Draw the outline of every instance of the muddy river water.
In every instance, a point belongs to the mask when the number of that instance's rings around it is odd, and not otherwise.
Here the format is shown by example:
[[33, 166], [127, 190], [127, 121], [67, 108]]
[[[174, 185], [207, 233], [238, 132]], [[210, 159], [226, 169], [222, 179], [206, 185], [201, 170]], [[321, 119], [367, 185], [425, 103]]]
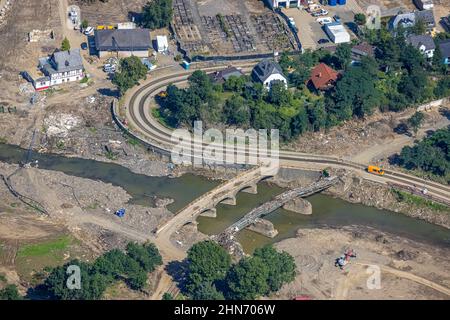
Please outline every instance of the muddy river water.
[[[246, 230], [239, 233], [238, 238], [247, 252], [251, 252], [257, 247], [294, 236], [297, 229], [302, 228], [325, 227], [338, 227], [350, 225], [368, 226], [383, 231], [415, 240], [431, 243], [436, 245], [450, 247], [450, 230], [397, 213], [357, 204], [353, 204], [321, 194], [317, 194], [306, 199], [312, 203], [314, 214], [307, 216], [279, 209], [264, 218], [272, 222], [279, 233], [275, 238], [270, 239], [259, 234]], [[162, 177], [153, 177], [134, 173], [122, 166], [115, 164], [77, 158], [71, 158], [50, 154], [40, 154], [32, 152], [31, 156], [32, 160], [38, 160], [39, 168], [60, 171], [70, 175], [101, 181], [122, 187], [133, 197], [132, 202], [136, 204], [151, 205], [152, 197], [170, 197], [176, 201], [167, 207], [170, 211], [175, 212], [194, 199], [217, 185], [219, 181], [212, 181], [200, 176], [188, 174], [176, 178]], [[217, 218], [198, 217], [198, 230], [207, 234], [219, 233], [232, 223], [236, 221], [252, 209], [285, 190], [281, 188], [267, 183], [259, 183], [258, 188], [258, 194], [238, 193], [237, 198], [237, 206], [219, 204], [217, 208]], [[25, 156], [27, 151], [18, 147], [4, 144], [0, 144], [0, 161], [10, 163], [19, 163]]]

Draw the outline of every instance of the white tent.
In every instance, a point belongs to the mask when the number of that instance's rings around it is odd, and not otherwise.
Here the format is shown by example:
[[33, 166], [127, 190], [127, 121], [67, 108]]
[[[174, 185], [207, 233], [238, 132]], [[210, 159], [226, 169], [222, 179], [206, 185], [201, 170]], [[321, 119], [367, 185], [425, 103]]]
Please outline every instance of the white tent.
[[157, 36], [156, 39], [157, 44], [157, 48], [158, 52], [164, 52], [168, 50], [168, 41], [167, 36]]

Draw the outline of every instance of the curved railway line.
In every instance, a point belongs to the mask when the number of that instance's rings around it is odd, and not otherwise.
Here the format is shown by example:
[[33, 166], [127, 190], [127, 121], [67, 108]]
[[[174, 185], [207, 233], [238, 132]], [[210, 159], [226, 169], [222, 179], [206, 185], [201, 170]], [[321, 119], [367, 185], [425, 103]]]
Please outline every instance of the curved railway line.
[[[129, 132], [161, 152], [170, 154], [174, 143], [171, 138], [172, 130], [164, 126], [151, 116], [148, 106], [148, 101], [169, 84], [181, 84], [186, 82], [192, 71], [181, 72], [153, 78], [147, 83], [138, 88], [127, 101], [126, 106], [127, 119], [131, 125], [127, 128]], [[390, 170], [385, 170], [385, 176], [377, 176], [365, 173], [366, 165], [345, 160], [333, 156], [310, 154], [284, 150], [280, 150], [279, 155], [282, 167], [301, 167], [301, 164], [315, 164], [319, 166], [330, 165], [330, 166], [364, 172], [366, 179], [383, 183], [389, 182], [405, 186], [411, 188], [426, 188], [430, 196], [439, 201], [448, 204], [450, 203], [450, 187], [448, 186], [396, 171]], [[254, 64], [236, 64], [245, 72], [249, 72]], [[224, 65], [215, 67], [202, 68], [203, 71], [210, 72], [223, 69]], [[139, 132], [134, 131], [135, 127]]]

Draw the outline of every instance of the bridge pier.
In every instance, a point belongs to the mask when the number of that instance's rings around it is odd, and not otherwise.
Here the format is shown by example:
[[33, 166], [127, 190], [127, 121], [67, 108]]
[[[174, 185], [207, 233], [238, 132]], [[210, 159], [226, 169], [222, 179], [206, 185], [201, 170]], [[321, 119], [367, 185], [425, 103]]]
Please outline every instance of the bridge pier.
[[257, 184], [254, 184], [241, 190], [243, 192], [253, 194], [257, 194]]
[[267, 220], [259, 218], [256, 218], [254, 222], [247, 227], [245, 228], [252, 231], [263, 235], [270, 238], [274, 238], [278, 233], [273, 224], [273, 223]]
[[209, 209], [201, 213], [200, 216], [208, 217], [212, 218], [216, 218], [217, 216], [217, 210], [216, 208], [213, 208]]
[[310, 202], [304, 199], [298, 197], [291, 200], [283, 205], [283, 209], [293, 212], [302, 214], [307, 215], [313, 214], [312, 213], [312, 206]]
[[236, 197], [234, 196], [230, 197], [229, 197], [225, 199], [220, 202], [221, 203], [229, 205], [236, 205]]

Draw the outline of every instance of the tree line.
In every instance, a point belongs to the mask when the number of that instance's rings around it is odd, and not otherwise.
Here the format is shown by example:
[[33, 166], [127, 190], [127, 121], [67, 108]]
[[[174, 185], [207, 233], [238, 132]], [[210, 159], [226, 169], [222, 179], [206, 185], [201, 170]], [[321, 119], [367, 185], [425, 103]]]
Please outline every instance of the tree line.
[[[49, 298], [60, 300], [93, 300], [100, 299], [107, 288], [116, 282], [120, 280], [124, 281], [132, 290], [141, 290], [146, 286], [148, 273], [154, 271], [156, 267], [162, 264], [162, 259], [158, 250], [155, 245], [151, 243], [139, 244], [131, 242], [126, 247], [126, 251], [115, 249], [107, 252], [99, 257], [91, 263], [73, 260], [62, 266], [56, 267], [50, 270], [44, 283], [39, 289], [43, 291]], [[70, 275], [66, 274], [67, 268], [72, 265], [79, 266], [81, 273], [81, 290], [74, 289], [72, 290], [67, 287], [67, 280]]]
[[395, 161], [400, 165], [410, 170], [421, 170], [429, 174], [444, 178], [448, 184], [450, 181], [450, 126], [436, 131], [413, 146], [407, 146], [403, 148], [400, 154]]
[[188, 251], [187, 262], [186, 282], [184, 290], [191, 299], [198, 300], [218, 300], [229, 299], [233, 300], [254, 299], [277, 291], [285, 284], [294, 280], [296, 272], [294, 258], [285, 252], [278, 252], [271, 246], [256, 249], [253, 256], [244, 258], [233, 264], [230, 256], [226, 250], [216, 243], [211, 241], [204, 241], [193, 245]]

